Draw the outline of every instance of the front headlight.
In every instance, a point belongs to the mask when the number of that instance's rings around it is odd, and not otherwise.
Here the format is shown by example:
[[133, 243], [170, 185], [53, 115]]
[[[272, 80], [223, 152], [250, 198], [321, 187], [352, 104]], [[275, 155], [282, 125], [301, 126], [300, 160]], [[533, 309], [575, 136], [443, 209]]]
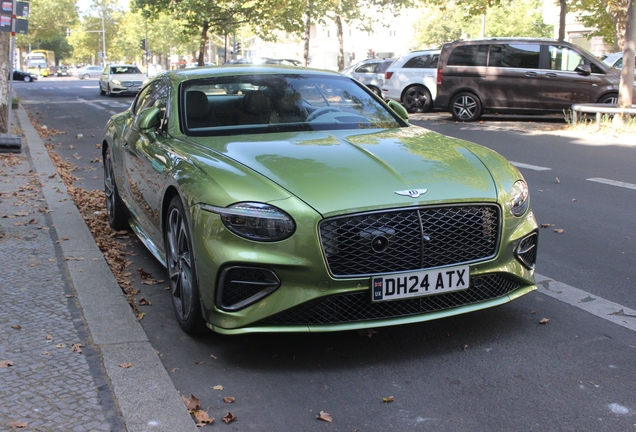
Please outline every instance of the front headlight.
[[213, 206], [205, 204], [201, 204], [201, 209], [219, 214], [224, 225], [232, 232], [246, 239], [257, 241], [278, 241], [283, 240], [291, 236], [295, 230], [295, 223], [291, 217], [286, 213], [278, 208], [268, 204], [251, 202], [244, 202], [234, 204], [226, 208]]
[[527, 211], [529, 204], [529, 190], [527, 185], [524, 180], [519, 180], [514, 183], [509, 195], [510, 196], [509, 203], [511, 212], [514, 216], [519, 217], [523, 215]]
[[111, 81], [112, 83], [113, 84], [119, 86], [121, 85], [121, 82], [118, 80], [115, 79]]

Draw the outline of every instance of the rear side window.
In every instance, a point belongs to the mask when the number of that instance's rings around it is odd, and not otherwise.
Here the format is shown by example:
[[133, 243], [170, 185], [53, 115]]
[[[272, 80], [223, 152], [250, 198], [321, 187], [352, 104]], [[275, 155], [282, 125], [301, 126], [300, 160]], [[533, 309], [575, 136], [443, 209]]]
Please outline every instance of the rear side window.
[[393, 62], [394, 61], [384, 61], [386, 62], [379, 63], [375, 72], [378, 73], [384, 73]]
[[455, 47], [451, 53], [447, 64], [450, 66], [487, 66], [488, 50], [489, 45], [483, 44], [485, 45], [463, 45]]
[[488, 65], [492, 67], [539, 69], [540, 48], [540, 44], [495, 44], [490, 46], [490, 53]]
[[407, 61], [403, 68], [426, 68], [429, 61], [430, 55], [421, 55], [423, 56], [418, 56], [414, 57]]
[[375, 73], [378, 65], [378, 63], [366, 63], [356, 68], [355, 72], [358, 73]]

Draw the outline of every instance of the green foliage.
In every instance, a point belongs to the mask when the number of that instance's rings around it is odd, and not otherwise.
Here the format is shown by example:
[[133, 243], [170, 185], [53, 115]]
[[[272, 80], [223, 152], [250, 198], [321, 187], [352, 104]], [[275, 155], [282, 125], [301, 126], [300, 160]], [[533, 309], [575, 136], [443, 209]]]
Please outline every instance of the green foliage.
[[[422, 18], [416, 27], [416, 35], [413, 44], [413, 49], [430, 48], [438, 48], [444, 43], [459, 39], [473, 39], [481, 37], [482, 20], [481, 16], [472, 15], [465, 5], [448, 3], [441, 7], [425, 10], [422, 14]], [[486, 37], [551, 37], [553, 29], [544, 23], [540, 12], [541, 8], [539, 0], [520, 0], [514, 2], [491, 6], [486, 13]]]
[[72, 49], [71, 45], [66, 41], [66, 29], [75, 26], [78, 21], [78, 15], [76, 7], [76, 0], [31, 0], [29, 6], [30, 10], [29, 19], [29, 29], [27, 35], [17, 35], [16, 40], [17, 45], [24, 51], [28, 51], [29, 45], [33, 49], [39, 48], [52, 50], [56, 52], [56, 60], [70, 56]]
[[[569, 11], [576, 13], [578, 20], [587, 28], [592, 29], [588, 36], [590, 37], [597, 36], [601, 36], [606, 43], [614, 44], [616, 35], [614, 24], [606, 8], [606, 3], [611, 4], [610, 8], [620, 8], [619, 4], [624, 2], [612, 2], [600, 0], [574, 0], [569, 5]], [[626, 4], [625, 9], [626, 12]]]

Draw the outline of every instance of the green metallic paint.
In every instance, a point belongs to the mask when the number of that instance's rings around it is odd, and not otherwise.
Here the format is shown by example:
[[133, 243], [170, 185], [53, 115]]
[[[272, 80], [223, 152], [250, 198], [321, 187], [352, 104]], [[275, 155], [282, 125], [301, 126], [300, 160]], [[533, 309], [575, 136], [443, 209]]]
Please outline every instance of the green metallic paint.
[[[191, 229], [204, 315], [210, 328], [221, 333], [234, 334], [269, 331], [283, 332], [348, 330], [420, 322], [464, 313], [503, 304], [536, 288], [532, 272], [513, 257], [519, 240], [538, 228], [532, 211], [520, 217], [513, 217], [508, 210], [509, 194], [513, 183], [522, 178], [518, 170], [497, 153], [472, 143], [446, 137], [415, 126], [388, 130], [347, 130], [208, 137], [186, 137], [181, 134], [176, 97], [180, 83], [187, 79], [225, 72], [209, 69], [186, 71], [165, 77], [172, 85], [172, 99], [168, 106], [170, 120], [167, 132], [161, 136], [149, 134], [147, 155], [158, 195], [162, 198], [167, 190], [175, 190], [182, 197]], [[370, 278], [334, 278], [329, 274], [319, 242], [318, 225], [322, 217], [367, 210], [463, 202], [496, 202], [502, 207], [502, 227], [498, 253], [492, 260], [470, 265], [470, 276], [502, 271], [516, 278], [524, 286], [508, 296], [484, 302], [429, 314], [385, 320], [312, 327], [302, 326], [259, 327], [255, 325], [262, 319], [306, 301], [336, 293], [370, 290]], [[224, 207], [242, 201], [266, 202], [275, 205], [293, 217], [297, 227], [295, 234], [286, 240], [268, 243], [250, 241], [233, 234], [225, 228], [218, 215], [202, 210], [199, 202]], [[216, 307], [215, 294], [219, 271], [222, 266], [235, 264], [270, 268], [281, 278], [281, 286], [272, 294], [236, 312], [221, 311]], [[112, 118], [107, 125], [105, 142], [114, 148], [115, 161], [121, 164], [121, 137], [126, 123], [132, 120], [128, 111]], [[415, 199], [398, 195], [394, 191], [425, 188], [428, 192]], [[231, 68], [234, 74], [276, 71], [267, 67]], [[144, 233], [163, 248], [163, 239], [158, 226]], [[151, 211], [160, 216], [164, 198], [156, 201]], [[116, 176], [118, 184], [124, 176], [120, 169]], [[303, 73], [326, 73], [302, 68]], [[132, 196], [125, 196], [126, 204], [132, 202]]]

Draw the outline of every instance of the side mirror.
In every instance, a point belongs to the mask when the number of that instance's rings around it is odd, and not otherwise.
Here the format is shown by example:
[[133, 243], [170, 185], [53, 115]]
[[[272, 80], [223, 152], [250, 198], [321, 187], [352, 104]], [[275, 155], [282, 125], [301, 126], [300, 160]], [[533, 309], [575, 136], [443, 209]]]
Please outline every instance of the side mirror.
[[575, 72], [579, 73], [583, 75], [590, 75], [591, 73], [591, 66], [587, 64], [581, 64], [575, 68]]
[[399, 102], [392, 100], [388, 100], [387, 104], [399, 117], [406, 121], [408, 121], [409, 116], [407, 111]]
[[152, 106], [154, 107], [149, 107], [142, 110], [137, 119], [137, 124], [142, 133], [143, 132], [146, 133], [154, 131], [159, 128], [160, 124], [160, 108]]

